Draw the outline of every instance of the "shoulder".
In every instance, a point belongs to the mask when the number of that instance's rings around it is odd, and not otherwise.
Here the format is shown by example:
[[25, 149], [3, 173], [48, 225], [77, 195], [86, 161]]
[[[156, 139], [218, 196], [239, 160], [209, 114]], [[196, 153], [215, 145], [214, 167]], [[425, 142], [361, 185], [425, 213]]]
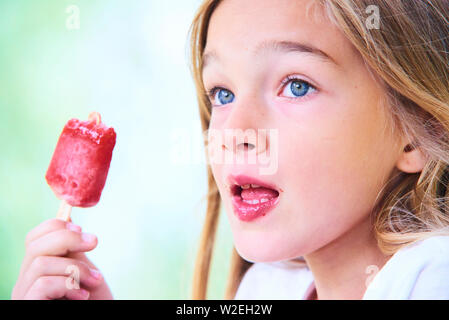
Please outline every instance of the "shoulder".
[[417, 278], [412, 291], [409, 297], [411, 299], [449, 299], [449, 236], [437, 236], [424, 240], [419, 249], [421, 254], [425, 257], [423, 265]]
[[398, 251], [385, 265], [377, 274], [365, 292], [364, 299], [449, 299], [449, 236], [433, 236], [423, 240], [419, 241], [408, 246]]
[[282, 262], [261, 263], [259, 262], [252, 265], [244, 275], [236, 293], [235, 300], [247, 299], [250, 300], [261, 299], [268, 299], [272, 300], [279, 299], [302, 299], [303, 296], [313, 279], [311, 272], [306, 266], [292, 265]]

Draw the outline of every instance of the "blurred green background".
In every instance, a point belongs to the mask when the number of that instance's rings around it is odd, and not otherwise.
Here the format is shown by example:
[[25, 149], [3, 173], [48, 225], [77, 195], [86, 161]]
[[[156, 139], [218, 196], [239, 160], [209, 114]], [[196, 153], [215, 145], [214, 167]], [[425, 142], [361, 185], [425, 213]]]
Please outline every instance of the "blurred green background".
[[[186, 299], [190, 297], [191, 281], [196, 248], [205, 212], [206, 176], [200, 125], [193, 83], [188, 67], [188, 28], [201, 0], [175, 0], [171, 1], [149, 0], [132, 1], [118, 0], [57, 0], [1, 0], [0, 5], [0, 162], [0, 299], [9, 299], [24, 255], [24, 240], [27, 232], [45, 220], [55, 217], [59, 203], [46, 183], [44, 176], [59, 135], [66, 121], [72, 118], [85, 119], [91, 110], [100, 112], [106, 124], [116, 129], [117, 141], [107, 182], [99, 205], [88, 209], [73, 208], [72, 218], [84, 231], [96, 234], [99, 240], [98, 247], [88, 255], [102, 272], [116, 299]], [[222, 213], [211, 277], [209, 298], [219, 299], [223, 297], [232, 240], [228, 222]]]

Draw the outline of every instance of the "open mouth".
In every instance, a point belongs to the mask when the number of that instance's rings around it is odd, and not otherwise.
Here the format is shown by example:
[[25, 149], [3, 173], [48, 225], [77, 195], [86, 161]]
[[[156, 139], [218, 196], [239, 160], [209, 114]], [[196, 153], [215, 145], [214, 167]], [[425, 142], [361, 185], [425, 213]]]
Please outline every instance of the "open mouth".
[[252, 178], [240, 176], [230, 180], [233, 182], [230, 189], [234, 212], [239, 219], [243, 221], [250, 221], [258, 217], [266, 215], [279, 201], [279, 192], [276, 187], [265, 184], [258, 181], [258, 183], [247, 183], [247, 180], [255, 181]]
[[231, 188], [232, 195], [235, 197], [240, 197], [242, 202], [249, 204], [261, 204], [267, 202], [276, 198], [279, 196], [279, 192], [273, 189], [254, 184], [246, 184], [244, 185], [233, 185]]

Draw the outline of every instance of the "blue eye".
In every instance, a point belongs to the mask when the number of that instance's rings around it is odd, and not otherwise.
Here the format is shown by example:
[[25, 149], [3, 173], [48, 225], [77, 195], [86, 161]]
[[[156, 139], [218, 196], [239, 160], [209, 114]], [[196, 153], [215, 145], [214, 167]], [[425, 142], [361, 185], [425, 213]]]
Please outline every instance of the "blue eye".
[[288, 81], [283, 92], [283, 94], [289, 97], [295, 98], [299, 98], [304, 96], [307, 94], [316, 90], [314, 87], [305, 81], [298, 79], [287, 79]]
[[213, 97], [213, 104], [216, 105], [224, 105], [230, 103], [232, 103], [234, 99], [234, 94], [230, 91], [226, 89], [220, 88], [213, 88], [211, 91], [210, 96]]

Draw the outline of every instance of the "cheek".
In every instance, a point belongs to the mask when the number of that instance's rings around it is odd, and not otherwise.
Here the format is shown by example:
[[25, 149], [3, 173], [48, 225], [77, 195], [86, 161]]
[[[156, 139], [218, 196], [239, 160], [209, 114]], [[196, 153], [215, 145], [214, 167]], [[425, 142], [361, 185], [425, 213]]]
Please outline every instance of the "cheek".
[[223, 140], [223, 126], [225, 122], [225, 116], [218, 113], [218, 117], [215, 113], [211, 118], [208, 132], [209, 132], [207, 139], [208, 146], [206, 148], [209, 155], [209, 161], [211, 170], [218, 189], [220, 193], [221, 197], [224, 201], [228, 200], [229, 196], [228, 190], [229, 186], [226, 185], [224, 171], [230, 166], [224, 162], [224, 151], [222, 146]]
[[[295, 215], [300, 218], [296, 224], [305, 222], [315, 230], [320, 228], [330, 231], [322, 235], [337, 234], [368, 215], [384, 182], [394, 165], [389, 139], [383, 136], [383, 117], [375, 106], [365, 106], [363, 110], [358, 105], [342, 104], [323, 113], [318, 107], [308, 114], [301, 114], [307, 122], [294, 117], [282, 126], [281, 134], [284, 140], [288, 140], [290, 147], [281, 149], [280, 160], [280, 167], [290, 202], [296, 206]], [[338, 107], [339, 112], [333, 112]]]

